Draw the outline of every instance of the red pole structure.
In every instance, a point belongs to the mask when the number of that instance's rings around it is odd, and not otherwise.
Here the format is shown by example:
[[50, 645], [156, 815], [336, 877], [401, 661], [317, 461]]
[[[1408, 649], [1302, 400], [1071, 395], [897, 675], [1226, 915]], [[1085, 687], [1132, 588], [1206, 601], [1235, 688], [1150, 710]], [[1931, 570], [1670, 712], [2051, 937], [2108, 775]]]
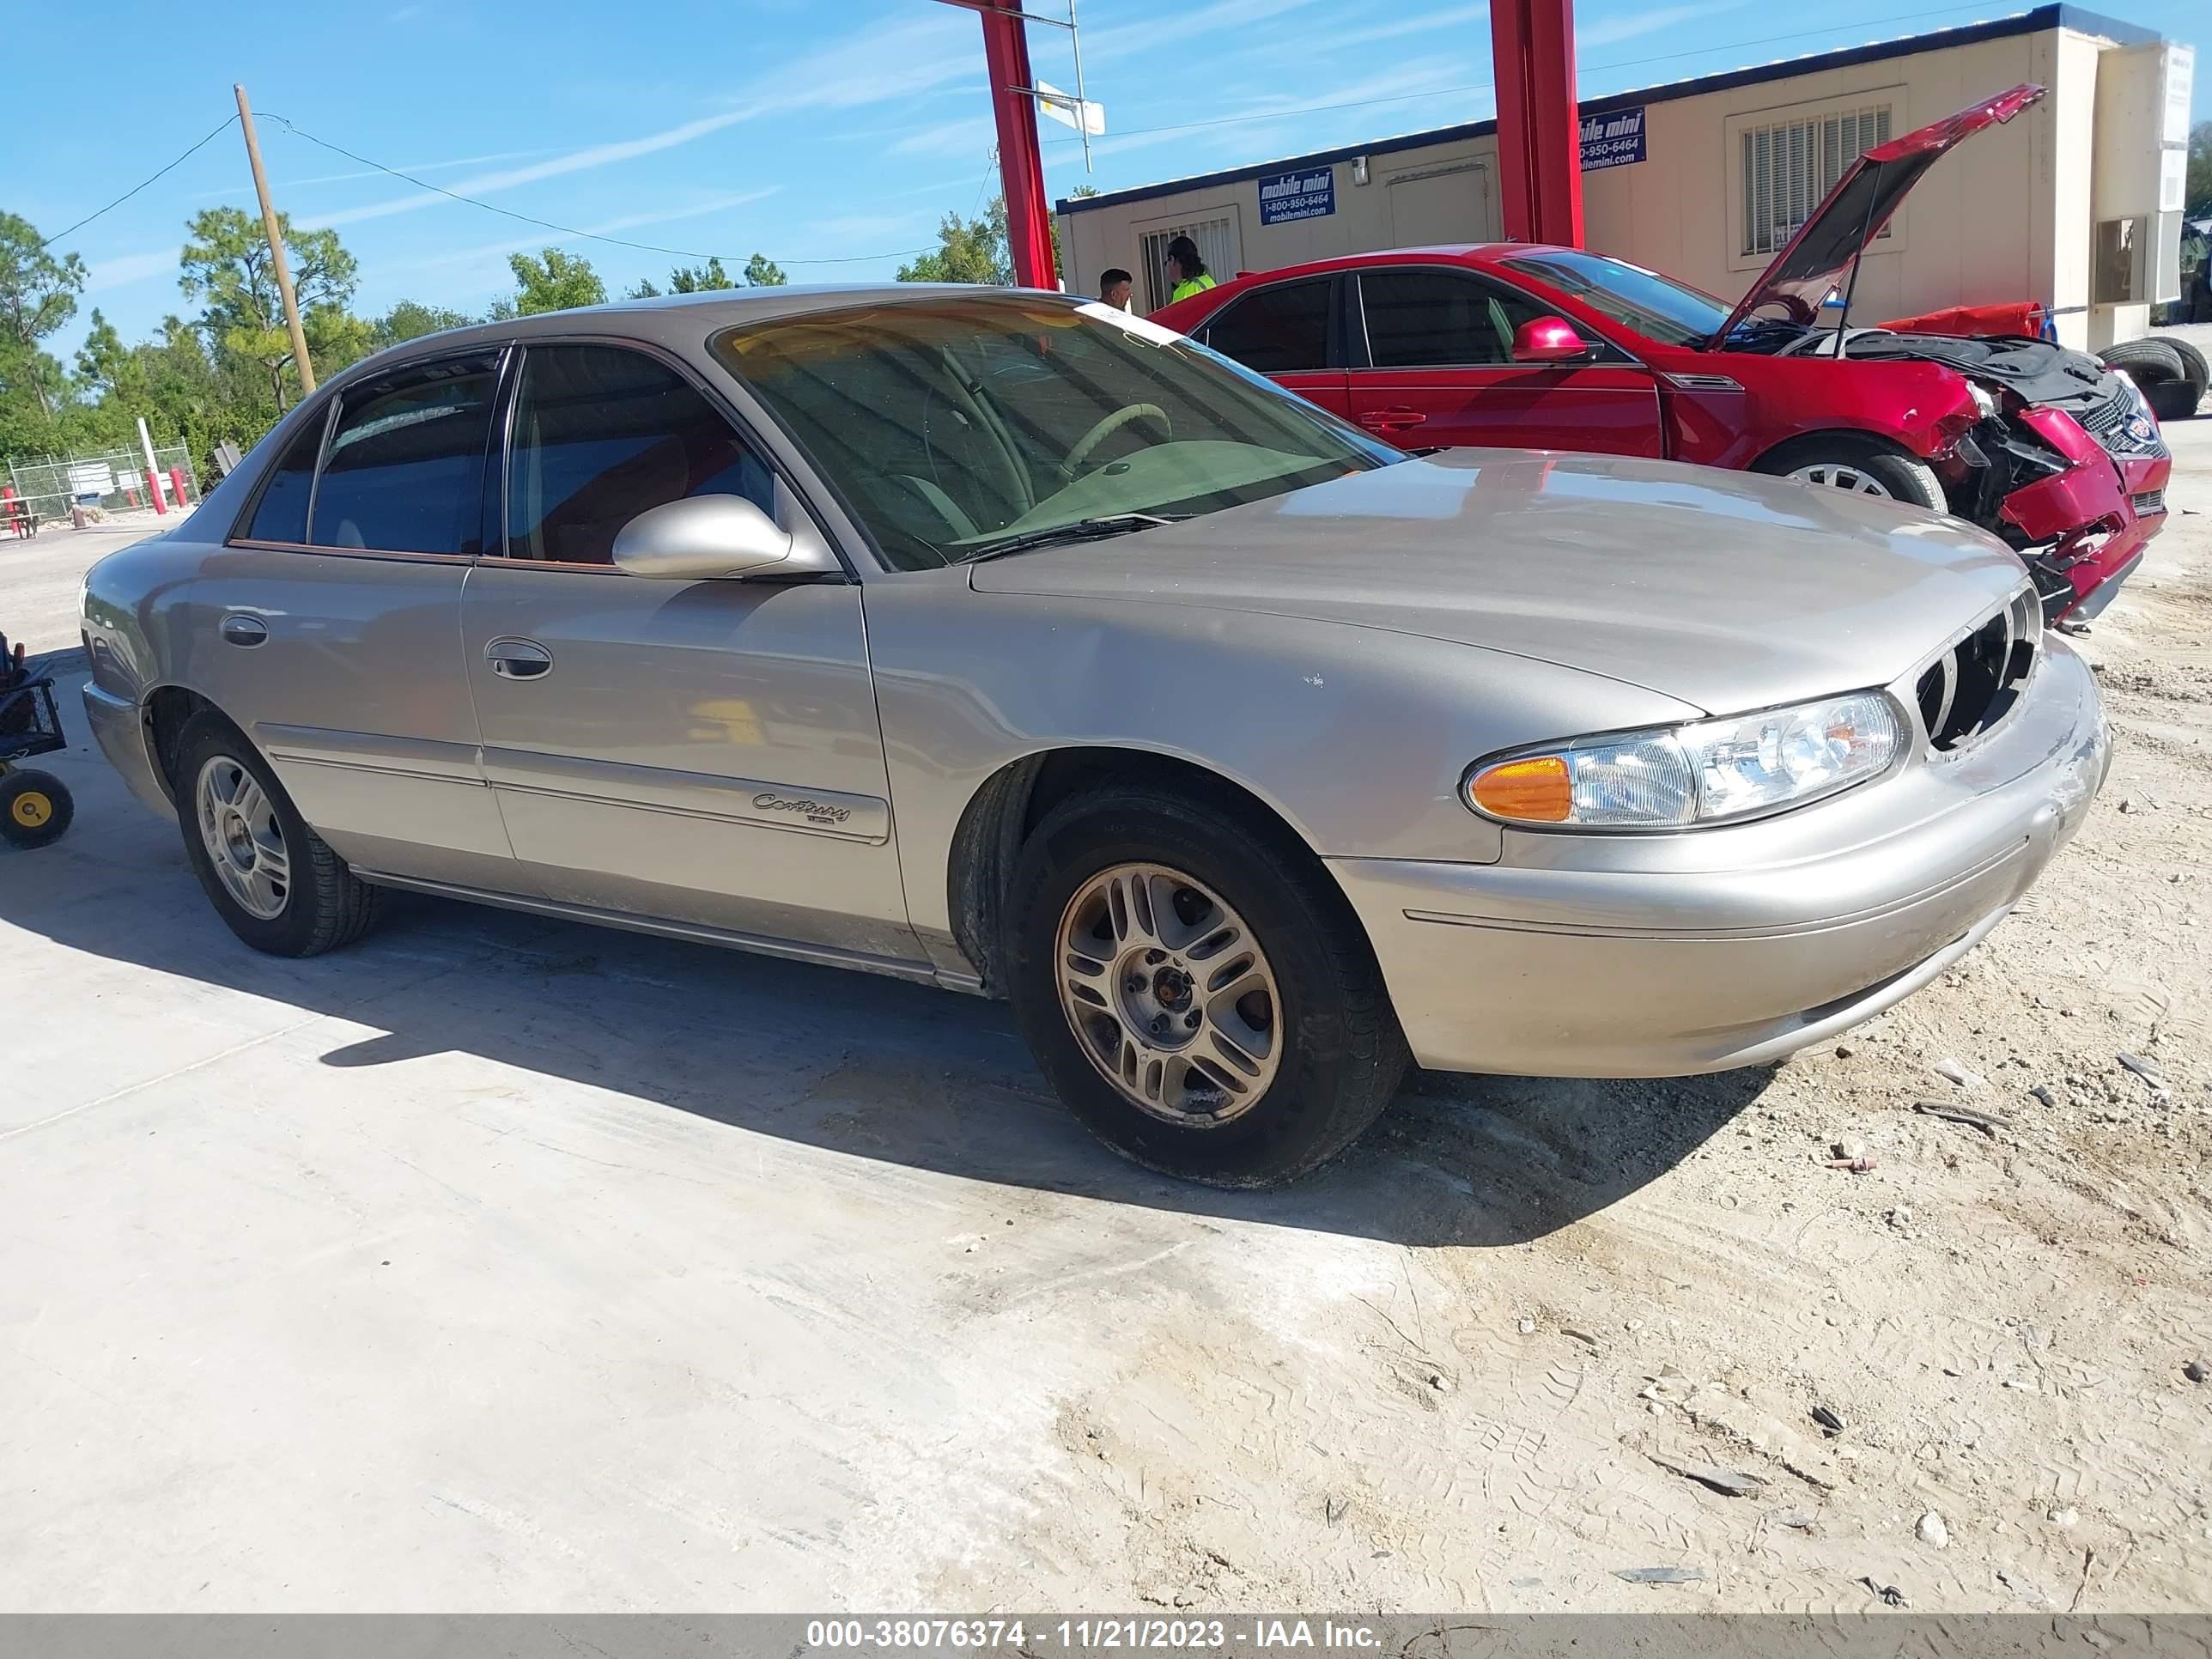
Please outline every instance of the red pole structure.
[[1579, 127], [1574, 65], [1572, 0], [1493, 0], [1491, 9], [1493, 66], [1497, 93], [1501, 212], [1505, 233], [1510, 240], [1580, 246], [1583, 238]]
[[180, 508], [187, 503], [186, 481], [184, 468], [173, 465], [169, 470], [168, 476], [173, 489], [175, 501]]
[[997, 136], [1011, 253], [1016, 281], [1021, 285], [1050, 289], [1058, 287], [1051, 240], [1050, 211], [1046, 194], [1025, 31], [1017, 0], [961, 0], [975, 5], [981, 21]]

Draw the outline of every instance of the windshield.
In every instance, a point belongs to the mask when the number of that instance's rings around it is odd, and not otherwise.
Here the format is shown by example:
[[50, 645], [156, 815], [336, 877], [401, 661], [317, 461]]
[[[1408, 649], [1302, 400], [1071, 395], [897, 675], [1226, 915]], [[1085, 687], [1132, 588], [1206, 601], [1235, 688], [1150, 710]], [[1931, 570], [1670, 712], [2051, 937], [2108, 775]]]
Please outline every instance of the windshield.
[[1508, 258], [1504, 264], [1554, 286], [1608, 318], [1659, 343], [1675, 346], [1695, 345], [1713, 337], [1729, 318], [1729, 306], [1712, 296], [1649, 270], [1611, 258], [1573, 250], [1555, 250]]
[[1090, 536], [1118, 515], [1187, 516], [1259, 500], [1403, 458], [1268, 382], [1170, 331], [1101, 307], [988, 291], [974, 295], [864, 305], [741, 326], [716, 336], [711, 349], [770, 407], [899, 568], [919, 568], [959, 562], [1061, 526]]

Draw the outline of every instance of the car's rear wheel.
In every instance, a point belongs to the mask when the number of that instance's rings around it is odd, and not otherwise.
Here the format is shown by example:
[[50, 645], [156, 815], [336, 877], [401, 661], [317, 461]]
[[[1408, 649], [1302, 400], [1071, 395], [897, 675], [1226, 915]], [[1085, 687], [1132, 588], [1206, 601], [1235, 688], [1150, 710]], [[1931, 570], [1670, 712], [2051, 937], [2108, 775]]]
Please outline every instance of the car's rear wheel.
[[187, 860], [220, 916], [244, 943], [270, 954], [295, 957], [316, 955], [354, 941], [373, 925], [379, 890], [362, 882], [306, 823], [258, 752], [230, 723], [210, 712], [195, 715], [179, 735], [173, 776]]
[[1386, 1106], [1407, 1065], [1407, 1049], [1368, 944], [1344, 900], [1307, 854], [1220, 811], [1147, 786], [1103, 787], [1061, 803], [1036, 827], [1017, 860], [1010, 914], [1009, 995], [1040, 1066], [1077, 1117], [1115, 1150], [1140, 1164], [1182, 1177], [1222, 1186], [1267, 1186], [1306, 1174], [1346, 1148]]
[[1875, 439], [1848, 434], [1818, 434], [1780, 447], [1757, 462], [1754, 469], [1812, 486], [1899, 501], [1937, 511], [1947, 510], [1940, 482], [1931, 468], [1907, 453]]

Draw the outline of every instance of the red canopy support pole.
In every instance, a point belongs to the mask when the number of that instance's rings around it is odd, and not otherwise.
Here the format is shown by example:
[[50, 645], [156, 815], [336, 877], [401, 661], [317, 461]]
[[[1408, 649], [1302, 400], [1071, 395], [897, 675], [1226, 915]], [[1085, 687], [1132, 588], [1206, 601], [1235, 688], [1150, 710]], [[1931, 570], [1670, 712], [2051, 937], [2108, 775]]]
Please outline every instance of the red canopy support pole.
[[981, 21], [996, 130], [1012, 261], [1018, 284], [1049, 289], [1058, 286], [1051, 238], [1050, 211], [1046, 192], [1025, 33], [1018, 0], [985, 0], [975, 7]]
[[1501, 213], [1505, 234], [1511, 240], [1580, 246], [1583, 235], [1578, 118], [1574, 65], [1572, 0], [1493, 0], [1491, 9], [1493, 65], [1497, 94]]

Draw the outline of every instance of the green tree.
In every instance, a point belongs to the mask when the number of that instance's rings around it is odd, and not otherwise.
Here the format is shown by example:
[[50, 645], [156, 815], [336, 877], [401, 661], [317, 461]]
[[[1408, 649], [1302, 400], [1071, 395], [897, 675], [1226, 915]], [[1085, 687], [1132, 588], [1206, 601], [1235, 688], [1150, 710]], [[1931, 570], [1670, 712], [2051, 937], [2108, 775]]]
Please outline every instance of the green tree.
[[477, 320], [465, 313], [403, 299], [371, 324], [374, 346], [380, 349], [434, 333], [469, 325]]
[[626, 297], [632, 299], [646, 299], [661, 297], [662, 291], [648, 278], [641, 278], [626, 294]]
[[1004, 198], [994, 198], [985, 218], [963, 220], [958, 213], [947, 213], [939, 226], [939, 247], [898, 269], [897, 281], [1007, 285], [1013, 281]]
[[[180, 288], [187, 298], [203, 302], [200, 325], [215, 348], [258, 364], [281, 414], [296, 376], [282, 300], [262, 226], [235, 207], [204, 210], [188, 223], [188, 242], [180, 256]], [[284, 214], [277, 221], [312, 356], [319, 341], [346, 362], [362, 354], [367, 330], [345, 310], [357, 283], [357, 264], [332, 230], [295, 231]], [[324, 366], [333, 370], [343, 363], [331, 361]]]
[[77, 254], [52, 255], [31, 222], [13, 213], [0, 212], [0, 326], [20, 352], [11, 353], [12, 367], [33, 387], [41, 415], [51, 418], [55, 408], [47, 385], [47, 366], [54, 362], [41, 352], [38, 343], [58, 330], [76, 313], [77, 295], [84, 286], [88, 271]]
[[508, 262], [519, 290], [510, 303], [514, 315], [526, 315], [605, 303], [608, 296], [603, 282], [586, 259], [547, 246], [537, 258], [524, 253], [511, 254]]
[[729, 289], [738, 286], [737, 282], [729, 276], [718, 257], [711, 257], [704, 266], [672, 269], [669, 278], [671, 293], [680, 294]]
[[2185, 198], [2188, 216], [2195, 217], [2212, 215], [2212, 119], [2196, 124], [2190, 131], [2187, 155]]
[[783, 270], [763, 253], [757, 252], [749, 259], [744, 273], [744, 283], [750, 287], [773, 287], [787, 285], [788, 279]]

